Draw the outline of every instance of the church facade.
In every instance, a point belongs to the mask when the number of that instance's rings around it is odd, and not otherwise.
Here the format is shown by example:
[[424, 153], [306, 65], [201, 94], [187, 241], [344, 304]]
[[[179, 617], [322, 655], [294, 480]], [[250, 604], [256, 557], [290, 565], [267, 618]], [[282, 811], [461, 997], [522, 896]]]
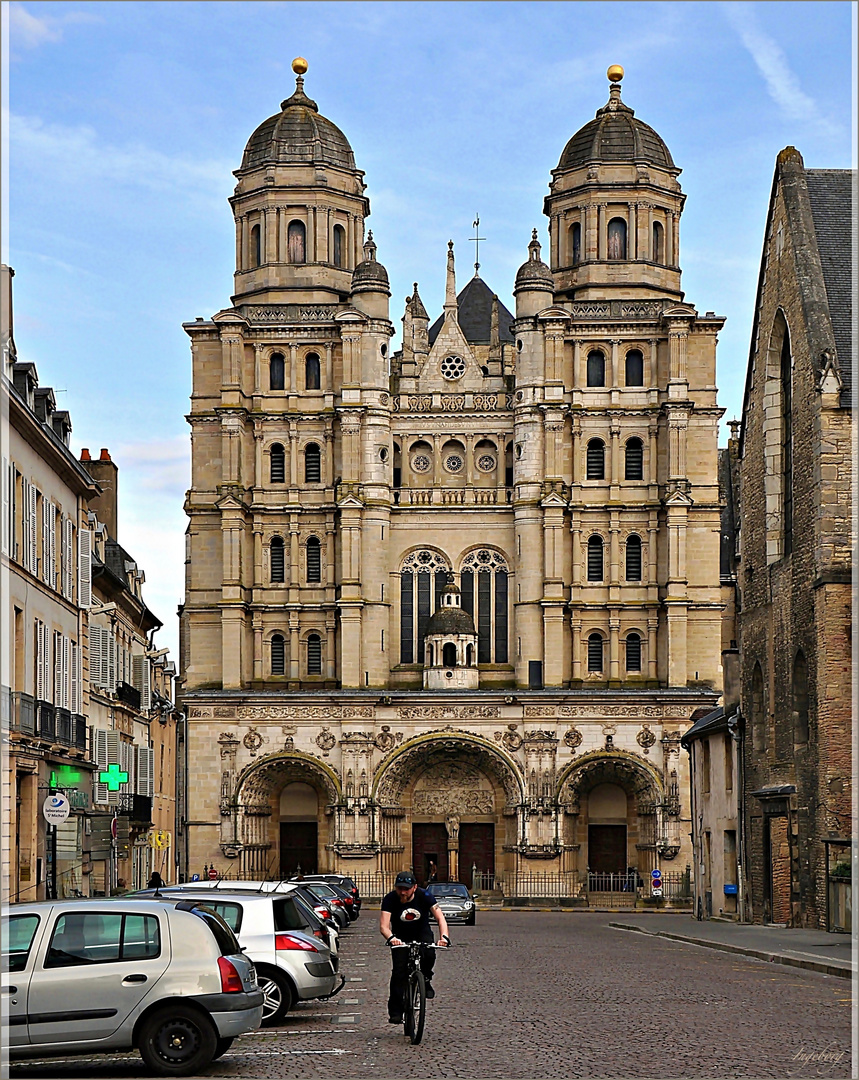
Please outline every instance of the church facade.
[[513, 314], [477, 273], [458, 292], [453, 244], [447, 245], [444, 311], [432, 323], [416, 287], [404, 306], [400, 347], [394, 352], [388, 276], [366, 224], [370, 204], [348, 140], [307, 95], [299, 73], [294, 94], [250, 136], [231, 201], [236, 229], [236, 269], [231, 307], [185, 325], [193, 350], [192, 481], [187, 497], [186, 597], [181, 612], [182, 696], [189, 744], [187, 872], [210, 866], [246, 878], [328, 869], [387, 880], [405, 866], [423, 880], [432, 859], [444, 877], [523, 891], [522, 880], [555, 877], [565, 894], [586, 894], [598, 875], [683, 869], [691, 861], [688, 765], [679, 740], [695, 717], [715, 706], [721, 690], [720, 501], [717, 462], [716, 342], [723, 318], [698, 312], [681, 291], [679, 224], [685, 198], [668, 147], [621, 99], [620, 73], [612, 68], [609, 102], [567, 142], [544, 199], [550, 240], [544, 253], [535, 229], [514, 285]]

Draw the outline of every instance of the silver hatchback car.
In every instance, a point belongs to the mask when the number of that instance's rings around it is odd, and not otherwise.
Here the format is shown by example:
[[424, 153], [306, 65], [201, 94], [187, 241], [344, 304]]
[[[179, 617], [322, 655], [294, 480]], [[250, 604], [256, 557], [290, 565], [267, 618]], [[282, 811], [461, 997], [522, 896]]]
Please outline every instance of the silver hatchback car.
[[11, 905], [4, 916], [2, 989], [8, 1016], [9, 1053], [12, 1059], [138, 1048], [146, 1065], [158, 1075], [183, 1076], [198, 1072], [227, 1051], [236, 1036], [255, 1030], [262, 1020], [263, 997], [252, 962], [244, 956], [232, 931], [218, 916], [186, 902], [120, 899], [86, 899]]

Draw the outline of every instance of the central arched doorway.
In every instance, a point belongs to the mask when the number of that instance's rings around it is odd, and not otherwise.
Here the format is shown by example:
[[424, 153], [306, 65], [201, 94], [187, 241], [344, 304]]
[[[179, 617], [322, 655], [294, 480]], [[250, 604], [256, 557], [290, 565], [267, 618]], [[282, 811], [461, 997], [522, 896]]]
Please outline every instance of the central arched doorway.
[[319, 798], [317, 790], [310, 784], [302, 782], [290, 782], [281, 790], [279, 802], [280, 875], [286, 878], [302, 873], [319, 873], [318, 841], [319, 837]]
[[590, 870], [598, 874], [612, 874], [625, 873], [630, 863], [630, 855], [628, 849], [628, 799], [626, 791], [619, 784], [603, 782], [595, 785], [586, 795], [587, 831], [587, 863]]

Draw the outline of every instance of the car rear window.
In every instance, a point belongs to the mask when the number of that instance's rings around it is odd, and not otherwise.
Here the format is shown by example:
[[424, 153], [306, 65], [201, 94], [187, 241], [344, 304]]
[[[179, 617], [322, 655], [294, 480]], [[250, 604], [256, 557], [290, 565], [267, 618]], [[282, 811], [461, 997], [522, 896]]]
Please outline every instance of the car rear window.
[[220, 916], [230, 929], [237, 935], [241, 929], [243, 914], [243, 907], [238, 903], [234, 903], [218, 900], [207, 900], [201, 901], [207, 909], [213, 911]]
[[311, 902], [303, 895], [294, 893], [292, 898], [296, 904], [300, 912], [304, 915], [307, 925], [317, 929], [323, 925], [322, 920], [312, 906]]
[[280, 899], [275, 899], [273, 903], [274, 925], [276, 931], [301, 930], [309, 926], [309, 922], [292, 897], [287, 897]]
[[3, 919], [2, 946], [3, 969], [12, 972], [21, 972], [26, 966], [29, 954], [40, 920], [37, 914], [18, 914]]
[[212, 910], [206, 905], [202, 903], [192, 905], [178, 904], [177, 907], [182, 910], [189, 910], [195, 915], [204, 921], [215, 937], [221, 955], [235, 955], [241, 952], [241, 948], [232, 930], [216, 911]]

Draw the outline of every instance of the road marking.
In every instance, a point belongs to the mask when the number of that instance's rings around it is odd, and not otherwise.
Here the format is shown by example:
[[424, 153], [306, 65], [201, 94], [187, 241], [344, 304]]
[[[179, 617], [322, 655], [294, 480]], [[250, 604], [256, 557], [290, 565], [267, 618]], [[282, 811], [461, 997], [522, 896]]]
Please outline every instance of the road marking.
[[235, 1053], [230, 1056], [243, 1057], [254, 1058], [262, 1056], [274, 1056], [324, 1054], [340, 1055], [351, 1054], [355, 1052], [337, 1048], [337, 1049], [303, 1050], [259, 1051], [253, 1051], [241, 1053]]
[[336, 1016], [331, 1018], [331, 1023], [354, 1024], [358, 1018], [353, 1014], [351, 1015]]
[[347, 1005], [351, 1005], [360, 1004], [360, 999], [343, 999], [342, 1004]]

